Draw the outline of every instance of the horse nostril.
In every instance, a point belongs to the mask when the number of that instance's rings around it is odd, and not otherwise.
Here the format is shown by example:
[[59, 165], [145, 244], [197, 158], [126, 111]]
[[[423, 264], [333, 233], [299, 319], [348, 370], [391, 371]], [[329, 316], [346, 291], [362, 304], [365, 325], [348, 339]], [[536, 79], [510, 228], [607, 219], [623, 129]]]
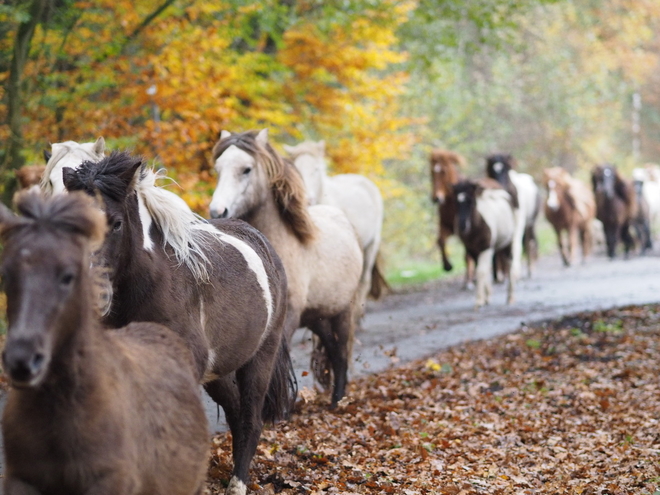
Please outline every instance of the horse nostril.
[[228, 210], [226, 207], [223, 212], [217, 217], [222, 218], [227, 218], [228, 214]]
[[33, 376], [38, 374], [41, 370], [45, 361], [45, 357], [42, 353], [36, 352], [32, 357], [29, 364], [30, 370]]

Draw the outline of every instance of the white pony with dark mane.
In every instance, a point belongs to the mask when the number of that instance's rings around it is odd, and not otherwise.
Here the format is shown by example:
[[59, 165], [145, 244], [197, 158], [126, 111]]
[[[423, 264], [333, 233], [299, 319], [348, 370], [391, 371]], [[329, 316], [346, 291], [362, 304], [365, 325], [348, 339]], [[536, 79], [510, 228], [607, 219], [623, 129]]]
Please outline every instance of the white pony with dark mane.
[[380, 246], [383, 217], [383, 201], [378, 187], [370, 180], [360, 174], [340, 174], [331, 177], [327, 175], [327, 166], [325, 158], [325, 142], [306, 141], [295, 146], [284, 145], [284, 149], [290, 156], [295, 166], [303, 177], [310, 205], [321, 204], [334, 206], [342, 210], [355, 229], [363, 252], [364, 259], [359, 291], [358, 305], [362, 316], [367, 296], [378, 298], [386, 286], [385, 280], [378, 264], [378, 254]]
[[45, 170], [40, 183], [41, 189], [50, 194], [58, 194], [66, 191], [62, 177], [62, 171], [65, 167], [69, 168], [76, 169], [85, 161], [97, 162], [104, 158], [105, 150], [105, 142], [103, 137], [99, 137], [95, 142], [84, 143], [80, 143], [73, 141], [67, 141], [60, 143], [55, 143], [51, 145], [51, 151], [44, 151], [44, 156], [47, 162]]

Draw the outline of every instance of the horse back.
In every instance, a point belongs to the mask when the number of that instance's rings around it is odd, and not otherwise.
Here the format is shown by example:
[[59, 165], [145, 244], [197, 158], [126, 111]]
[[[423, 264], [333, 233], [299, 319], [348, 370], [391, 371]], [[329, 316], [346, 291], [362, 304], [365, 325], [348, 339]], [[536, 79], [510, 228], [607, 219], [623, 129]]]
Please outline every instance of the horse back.
[[490, 242], [491, 246], [497, 250], [504, 248], [512, 242], [515, 228], [515, 220], [514, 207], [510, 198], [506, 190], [496, 189], [485, 189], [477, 199], [477, 210], [484, 220], [490, 230], [491, 236]]

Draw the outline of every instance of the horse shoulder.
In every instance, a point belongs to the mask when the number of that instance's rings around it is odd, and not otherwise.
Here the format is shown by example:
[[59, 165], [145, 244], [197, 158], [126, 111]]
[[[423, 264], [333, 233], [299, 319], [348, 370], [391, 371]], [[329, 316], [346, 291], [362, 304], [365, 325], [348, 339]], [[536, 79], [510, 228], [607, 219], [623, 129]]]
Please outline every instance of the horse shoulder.
[[509, 193], [502, 189], [485, 189], [477, 199], [477, 210], [491, 231], [491, 245], [497, 248], [501, 247], [511, 242], [515, 227], [515, 214]]

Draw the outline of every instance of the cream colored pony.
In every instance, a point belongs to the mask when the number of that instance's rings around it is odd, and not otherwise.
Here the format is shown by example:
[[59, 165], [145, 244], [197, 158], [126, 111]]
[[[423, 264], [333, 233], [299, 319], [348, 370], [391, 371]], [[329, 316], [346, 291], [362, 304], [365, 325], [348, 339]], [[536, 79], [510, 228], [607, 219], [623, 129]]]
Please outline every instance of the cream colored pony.
[[68, 141], [61, 143], [55, 143], [51, 146], [52, 152], [45, 151], [44, 156], [47, 161], [46, 168], [42, 176], [40, 185], [43, 190], [50, 194], [58, 194], [66, 191], [62, 177], [62, 169], [66, 167], [76, 169], [85, 161], [97, 162], [104, 158], [105, 148], [105, 142], [103, 137], [99, 137], [94, 143], [78, 143], [74, 141]]
[[235, 217], [246, 221], [264, 233], [284, 263], [288, 284], [288, 305], [286, 329], [289, 338], [298, 327], [309, 327], [321, 340], [334, 375], [333, 406], [344, 396], [354, 331], [355, 304], [363, 263], [362, 251], [353, 228], [341, 210], [327, 205], [308, 206], [303, 180], [293, 164], [281, 158], [268, 143], [267, 129], [258, 132], [252, 131], [234, 134], [224, 131], [212, 150], [219, 179], [210, 206], [211, 216], [215, 218]]
[[376, 299], [381, 295], [385, 280], [377, 262], [383, 218], [383, 201], [379, 190], [375, 184], [364, 176], [356, 174], [340, 174], [331, 177], [327, 175], [327, 167], [325, 157], [325, 142], [306, 141], [295, 146], [283, 146], [303, 178], [310, 204], [323, 204], [337, 207], [342, 210], [355, 229], [363, 252], [364, 261], [360, 283], [358, 303], [360, 310], [360, 317], [364, 312], [366, 299], [369, 294]]

